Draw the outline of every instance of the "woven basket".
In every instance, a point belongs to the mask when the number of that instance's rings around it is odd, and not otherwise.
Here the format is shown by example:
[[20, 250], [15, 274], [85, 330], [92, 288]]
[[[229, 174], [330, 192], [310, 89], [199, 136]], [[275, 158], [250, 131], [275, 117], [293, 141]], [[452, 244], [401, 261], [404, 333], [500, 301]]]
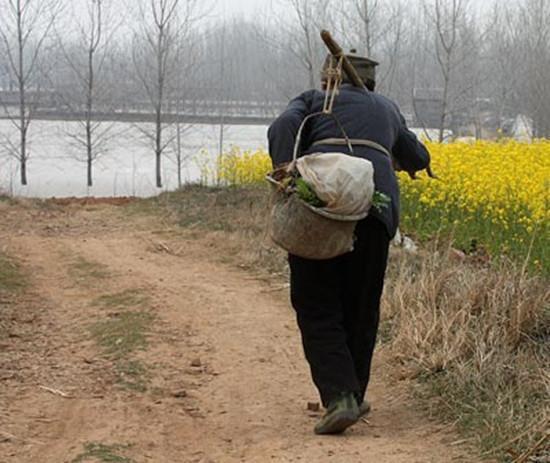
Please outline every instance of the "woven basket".
[[270, 235], [273, 242], [291, 254], [306, 258], [317, 260], [330, 259], [352, 251], [354, 243], [354, 231], [358, 218], [336, 216], [329, 214], [306, 203], [293, 194], [288, 194], [274, 184], [272, 195], [272, 204], [270, 220]]
[[334, 119], [346, 139], [349, 151], [353, 154], [353, 149], [350, 141], [337, 118], [331, 113], [314, 113], [305, 118], [299, 129], [296, 137], [292, 161], [288, 166], [277, 169], [270, 173], [266, 178], [272, 187], [272, 203], [270, 219], [270, 235], [273, 242], [291, 254], [305, 258], [320, 260], [333, 258], [352, 251], [354, 243], [354, 233], [357, 222], [364, 218], [367, 214], [359, 216], [343, 216], [329, 213], [322, 209], [314, 207], [298, 198], [295, 193], [288, 193], [283, 182], [285, 178], [296, 174], [296, 165], [303, 129], [310, 118], [321, 115], [327, 115]]

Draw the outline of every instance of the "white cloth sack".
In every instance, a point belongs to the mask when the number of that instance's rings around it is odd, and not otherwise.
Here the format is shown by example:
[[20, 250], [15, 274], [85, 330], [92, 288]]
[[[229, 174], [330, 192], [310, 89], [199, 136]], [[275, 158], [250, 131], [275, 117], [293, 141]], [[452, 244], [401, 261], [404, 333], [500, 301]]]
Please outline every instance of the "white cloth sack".
[[371, 206], [374, 192], [374, 169], [372, 163], [368, 160], [341, 153], [331, 152], [329, 153], [316, 153], [304, 156], [297, 160], [297, 168], [303, 179], [311, 186], [318, 196], [327, 205], [323, 209], [330, 213], [346, 216], [367, 215]]

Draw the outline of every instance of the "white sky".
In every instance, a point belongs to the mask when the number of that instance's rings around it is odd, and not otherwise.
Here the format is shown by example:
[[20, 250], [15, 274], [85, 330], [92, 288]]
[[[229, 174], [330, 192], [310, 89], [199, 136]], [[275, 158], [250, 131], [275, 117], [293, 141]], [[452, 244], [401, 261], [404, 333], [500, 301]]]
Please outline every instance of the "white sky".
[[252, 16], [260, 10], [264, 10], [273, 3], [273, 0], [212, 0], [215, 4], [214, 10], [216, 14], [229, 16], [234, 15], [243, 15], [246, 17]]
[[[278, 0], [211, 0], [214, 4], [213, 10], [218, 14], [224, 14], [228, 15], [239, 14], [243, 14], [246, 16], [253, 14], [259, 10], [263, 10], [272, 5], [277, 5]], [[470, 4], [477, 6], [487, 6], [487, 3], [493, 3], [486, 0], [470, 0]], [[409, 3], [413, 5], [416, 3], [421, 4], [421, 0], [409, 0]], [[504, 0], [507, 2], [512, 2], [515, 0]], [[202, 0], [207, 2], [209, 0]]]

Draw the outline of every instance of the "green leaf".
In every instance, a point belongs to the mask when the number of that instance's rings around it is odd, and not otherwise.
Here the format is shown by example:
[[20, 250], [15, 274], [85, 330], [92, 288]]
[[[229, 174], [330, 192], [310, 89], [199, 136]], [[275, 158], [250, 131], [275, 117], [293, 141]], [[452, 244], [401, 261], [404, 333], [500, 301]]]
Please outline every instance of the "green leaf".
[[375, 191], [373, 195], [372, 204], [373, 208], [374, 207], [381, 213], [382, 209], [387, 208], [391, 203], [391, 198], [387, 195], [379, 191]]
[[317, 195], [313, 189], [306, 181], [301, 178], [297, 178], [295, 182], [296, 193], [300, 199], [314, 207], [322, 207], [327, 206]]

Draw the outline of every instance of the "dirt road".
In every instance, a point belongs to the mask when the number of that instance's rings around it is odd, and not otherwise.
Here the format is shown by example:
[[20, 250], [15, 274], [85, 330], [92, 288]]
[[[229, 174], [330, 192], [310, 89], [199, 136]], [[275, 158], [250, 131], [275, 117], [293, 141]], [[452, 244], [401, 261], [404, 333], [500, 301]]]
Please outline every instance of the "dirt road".
[[18, 259], [29, 279], [29, 290], [5, 308], [8, 334], [0, 340], [0, 462], [45, 463], [93, 461], [140, 462], [338, 462], [415, 463], [469, 461], [452, 442], [458, 440], [417, 411], [399, 386], [385, 374], [389, 367], [379, 355], [370, 394], [374, 409], [370, 417], [339, 437], [315, 437], [311, 430], [320, 413], [306, 411], [306, 403], [318, 400], [310, 380], [287, 295], [280, 282], [269, 282], [224, 261], [221, 248], [207, 239], [193, 239], [158, 219], [138, 217], [111, 205], [79, 206], [75, 205], [23, 208], [0, 203], [0, 248]]

